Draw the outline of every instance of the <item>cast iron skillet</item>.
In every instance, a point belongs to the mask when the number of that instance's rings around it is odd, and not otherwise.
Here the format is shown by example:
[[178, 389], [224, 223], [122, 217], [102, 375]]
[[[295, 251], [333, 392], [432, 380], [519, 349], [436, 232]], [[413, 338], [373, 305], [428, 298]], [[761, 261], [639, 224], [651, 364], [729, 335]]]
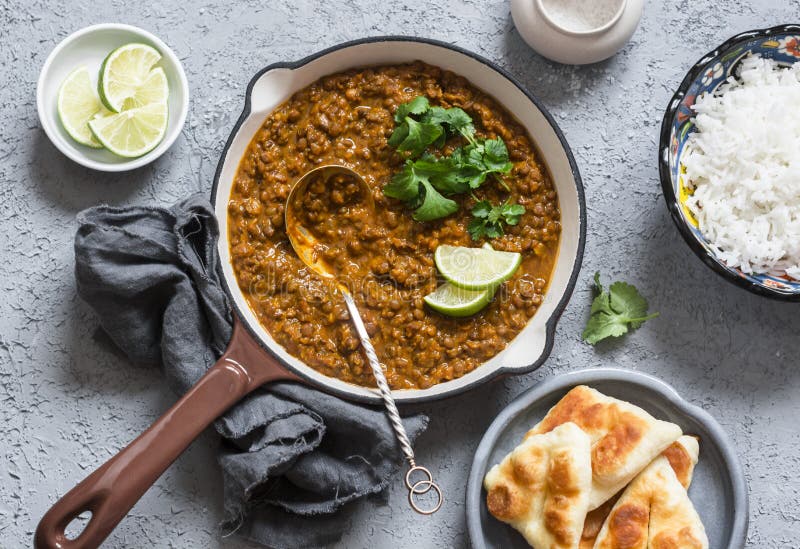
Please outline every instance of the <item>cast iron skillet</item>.
[[[59, 500], [43, 517], [33, 538], [36, 549], [73, 549], [98, 547], [141, 496], [203, 430], [237, 401], [263, 384], [280, 379], [297, 381], [349, 400], [377, 403], [380, 397], [374, 389], [359, 387], [322, 375], [288, 354], [256, 320], [237, 284], [230, 262], [227, 223], [227, 204], [236, 169], [246, 147], [268, 113], [295, 92], [324, 75], [359, 66], [407, 62], [418, 59], [449, 69], [468, 78], [475, 85], [490, 92], [528, 129], [553, 176], [559, 196], [562, 219], [562, 234], [558, 259], [548, 292], [539, 310], [520, 335], [501, 354], [462, 378], [424, 390], [394, 391], [398, 402], [419, 402], [441, 398], [466, 391], [502, 374], [529, 372], [542, 364], [551, 350], [556, 323], [571, 294], [581, 265], [585, 238], [585, 208], [583, 190], [578, 170], [564, 137], [544, 107], [505, 71], [476, 55], [444, 43], [416, 38], [380, 37], [345, 43], [294, 63], [274, 64], [257, 73], [248, 86], [244, 109], [226, 145], [215, 176], [212, 197], [221, 232], [219, 247], [225, 289], [234, 309], [234, 331], [227, 351], [199, 382], [146, 431]], [[91, 511], [91, 518], [76, 539], [66, 538], [65, 527], [81, 513]]]

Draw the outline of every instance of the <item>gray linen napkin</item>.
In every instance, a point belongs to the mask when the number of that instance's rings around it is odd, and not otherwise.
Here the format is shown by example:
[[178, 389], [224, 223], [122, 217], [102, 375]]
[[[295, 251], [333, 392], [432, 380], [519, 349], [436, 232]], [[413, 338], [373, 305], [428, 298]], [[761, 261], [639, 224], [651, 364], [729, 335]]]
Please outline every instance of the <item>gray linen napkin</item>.
[[[305, 547], [323, 545], [339, 538], [345, 525], [343, 504], [383, 492], [398, 470], [402, 455], [382, 410], [356, 405], [297, 384], [273, 383], [244, 399], [216, 422], [215, 427], [223, 439], [218, 459], [223, 472], [225, 516], [222, 529], [272, 547]], [[216, 243], [219, 231], [210, 205], [203, 195], [195, 195], [168, 208], [148, 207], [115, 208], [102, 205], [79, 213], [75, 244], [77, 293], [96, 311], [102, 328], [134, 364], [160, 364], [173, 391], [183, 394], [223, 352], [231, 333], [230, 309], [220, 284]], [[412, 442], [427, 427], [428, 417], [416, 414], [404, 420]]]

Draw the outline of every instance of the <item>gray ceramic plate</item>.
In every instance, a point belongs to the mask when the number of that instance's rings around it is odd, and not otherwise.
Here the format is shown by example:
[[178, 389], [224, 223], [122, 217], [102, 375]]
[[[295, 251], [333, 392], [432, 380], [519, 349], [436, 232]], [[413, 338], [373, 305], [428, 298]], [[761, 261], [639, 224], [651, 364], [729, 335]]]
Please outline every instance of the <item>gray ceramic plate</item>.
[[674, 422], [686, 433], [700, 436], [700, 455], [689, 494], [704, 523], [712, 549], [737, 549], [744, 547], [748, 522], [748, 495], [742, 468], [731, 441], [718, 423], [707, 412], [683, 400], [673, 388], [654, 377], [633, 371], [614, 369], [592, 369], [568, 373], [545, 380], [520, 396], [498, 415], [485, 434], [476, 452], [468, 482], [466, 506], [468, 531], [474, 548], [528, 548], [527, 543], [515, 530], [491, 517], [485, 505], [486, 494], [482, 487], [483, 478], [490, 467], [502, 460], [520, 441], [524, 433], [542, 418], [550, 408], [572, 387], [582, 384], [588, 385], [607, 395], [628, 401], [643, 408], [657, 418]]

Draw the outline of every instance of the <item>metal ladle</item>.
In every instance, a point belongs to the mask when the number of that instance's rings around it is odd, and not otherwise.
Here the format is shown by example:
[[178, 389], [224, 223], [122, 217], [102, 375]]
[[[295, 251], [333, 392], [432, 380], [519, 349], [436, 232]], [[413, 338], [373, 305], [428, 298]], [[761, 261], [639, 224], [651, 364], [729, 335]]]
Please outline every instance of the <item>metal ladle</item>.
[[[413, 509], [419, 513], [427, 515], [435, 513], [443, 504], [443, 495], [441, 489], [433, 480], [431, 472], [426, 468], [416, 464], [414, 452], [403, 424], [383, 370], [350, 290], [343, 284], [337, 281], [337, 287], [342, 295], [373, 373], [389, 419], [409, 467], [405, 477], [405, 483], [409, 491], [408, 500]], [[370, 208], [374, 208], [371, 191], [361, 176], [351, 169], [336, 165], [327, 165], [310, 170], [297, 180], [287, 198], [285, 208], [285, 229], [293, 248], [301, 260], [313, 271], [324, 278], [336, 280], [331, 268], [318, 252], [318, 240], [300, 223], [296, 210], [300, 205], [298, 199], [305, 196], [309, 183], [321, 177], [326, 186], [334, 176], [345, 176], [358, 184]], [[435, 505], [429, 508], [420, 507], [415, 498], [434, 489], [437, 499]], [[413, 482], [413, 476], [422, 475], [426, 477]]]

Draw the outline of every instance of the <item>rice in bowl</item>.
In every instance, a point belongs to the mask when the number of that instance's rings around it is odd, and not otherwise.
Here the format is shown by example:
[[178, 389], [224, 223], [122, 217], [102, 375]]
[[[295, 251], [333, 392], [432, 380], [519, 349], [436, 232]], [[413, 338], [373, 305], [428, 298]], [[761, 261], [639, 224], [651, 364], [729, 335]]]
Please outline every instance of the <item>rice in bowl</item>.
[[699, 96], [694, 106], [696, 131], [689, 137], [681, 158], [689, 191], [685, 204], [697, 222], [700, 230], [721, 261], [746, 273], [763, 273], [800, 279], [800, 108], [800, 63], [785, 69], [774, 61], [756, 56], [750, 56], [742, 61], [738, 78], [730, 78], [713, 93]]

